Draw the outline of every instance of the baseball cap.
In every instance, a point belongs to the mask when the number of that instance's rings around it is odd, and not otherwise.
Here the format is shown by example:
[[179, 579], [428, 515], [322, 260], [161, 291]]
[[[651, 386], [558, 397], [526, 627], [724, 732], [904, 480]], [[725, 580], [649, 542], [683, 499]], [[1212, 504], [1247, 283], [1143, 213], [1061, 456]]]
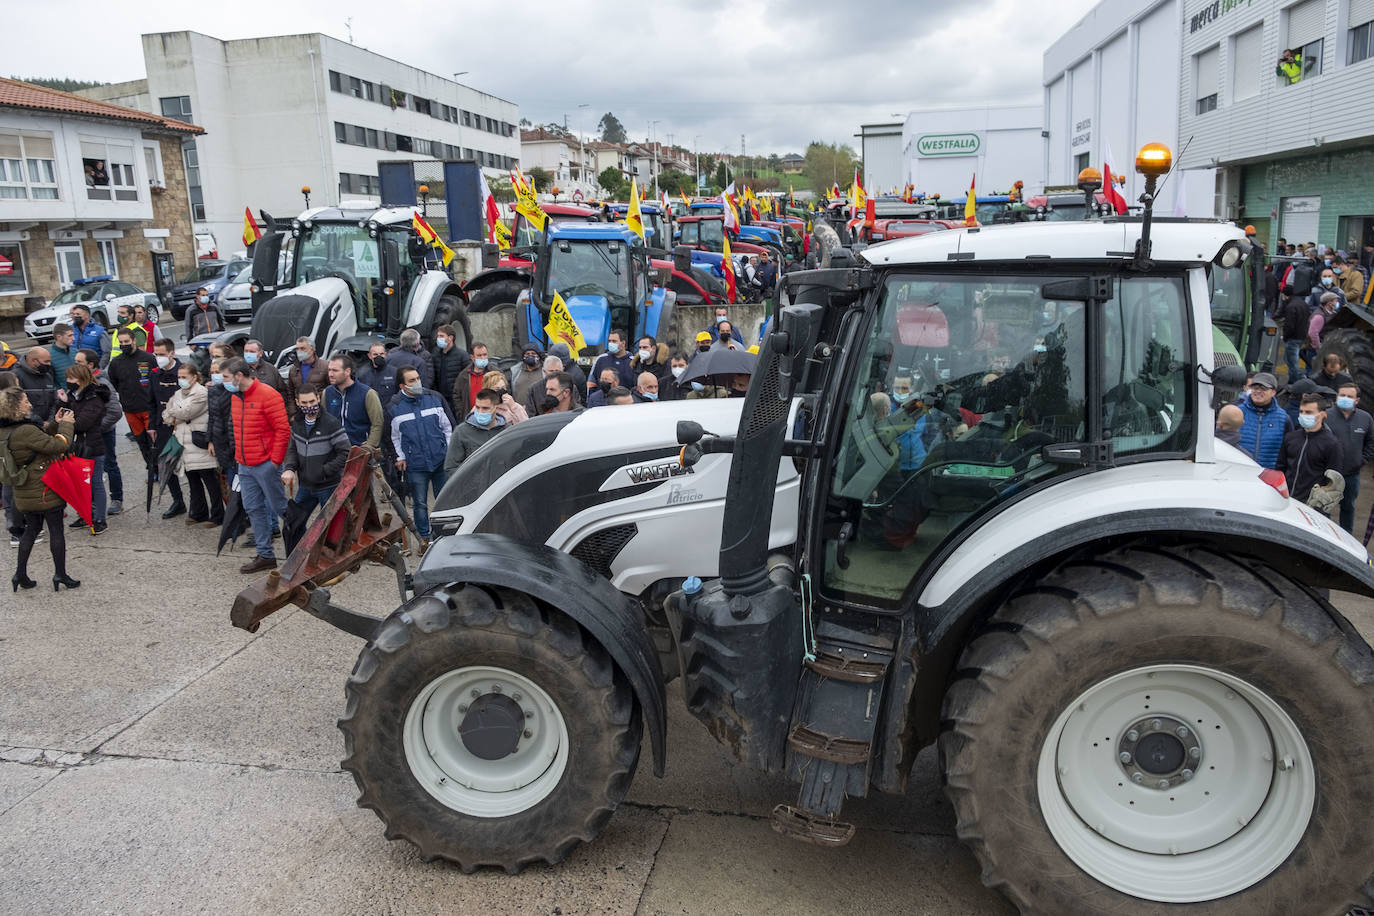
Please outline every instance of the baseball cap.
[[1276, 377], [1272, 373], [1266, 372], [1259, 372], [1254, 375], [1252, 379], [1252, 387], [1257, 386], [1273, 390], [1277, 390], [1278, 386]]
[[706, 331], [699, 331], [696, 336], [696, 342], [708, 342], [712, 340], [711, 335]]

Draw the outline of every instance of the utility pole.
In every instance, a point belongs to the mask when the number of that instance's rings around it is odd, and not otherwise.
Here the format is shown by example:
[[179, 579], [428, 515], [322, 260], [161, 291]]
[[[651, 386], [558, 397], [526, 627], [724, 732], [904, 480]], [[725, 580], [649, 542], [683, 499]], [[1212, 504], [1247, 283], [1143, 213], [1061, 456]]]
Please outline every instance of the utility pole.
[[661, 119], [656, 119], [649, 123], [650, 140], [653, 150], [653, 163], [652, 167], [653, 189], [654, 196], [658, 197], [658, 173], [659, 169], [658, 160], [658, 149], [655, 130], [657, 123], [660, 123]]
[[694, 185], [695, 191], [699, 192], [701, 188], [700, 158], [699, 153], [699, 135], [693, 136], [693, 149], [695, 157], [695, 173]]

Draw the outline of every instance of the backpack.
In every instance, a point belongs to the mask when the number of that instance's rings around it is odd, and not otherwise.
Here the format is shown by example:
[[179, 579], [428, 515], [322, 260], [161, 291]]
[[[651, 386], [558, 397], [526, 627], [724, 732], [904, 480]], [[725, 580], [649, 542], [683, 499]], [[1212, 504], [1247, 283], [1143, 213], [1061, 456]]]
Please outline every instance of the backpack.
[[21, 487], [27, 484], [29, 476], [29, 464], [21, 465], [17, 463], [9, 446], [10, 435], [15, 427], [9, 427], [0, 437], [0, 484], [12, 487]]

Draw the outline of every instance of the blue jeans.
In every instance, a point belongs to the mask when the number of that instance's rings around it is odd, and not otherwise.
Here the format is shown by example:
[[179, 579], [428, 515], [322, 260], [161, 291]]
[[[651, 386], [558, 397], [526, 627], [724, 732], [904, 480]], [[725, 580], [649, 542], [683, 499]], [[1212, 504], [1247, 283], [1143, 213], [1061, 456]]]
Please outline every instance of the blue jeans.
[[1344, 475], [1345, 488], [1339, 511], [1339, 524], [1345, 530], [1353, 534], [1353, 529], [1355, 509], [1355, 504], [1360, 488], [1360, 477], [1358, 469], [1354, 474]]
[[116, 435], [113, 428], [102, 433], [105, 448], [105, 452], [103, 468], [109, 479], [109, 499], [123, 501], [123, 488], [122, 477], [116, 455]]
[[1301, 339], [1284, 340], [1284, 356], [1288, 371], [1288, 383], [1291, 384], [1301, 378], [1299, 367], [1299, 356], [1303, 343]]
[[92, 523], [102, 522], [106, 521], [107, 509], [107, 497], [104, 476], [101, 470], [100, 465], [103, 459], [94, 459], [94, 466], [91, 478], [92, 500], [92, 511], [91, 515]]
[[275, 560], [271, 535], [272, 531], [279, 526], [277, 521], [285, 510], [285, 492], [280, 478], [281, 474], [280, 465], [268, 461], [256, 466], [238, 465], [238, 474], [241, 484], [241, 497], [243, 506], [251, 521], [258, 556]]
[[317, 507], [326, 504], [337, 487], [332, 487], [311, 490], [302, 486], [297, 488], [297, 492], [292, 499], [293, 502], [306, 506], [308, 511], [312, 511]]
[[447, 473], [442, 466], [430, 471], [420, 470], [407, 465], [406, 475], [411, 491], [413, 516], [416, 528], [422, 538], [428, 539], [430, 534], [427, 491], [431, 488], [436, 497], [447, 480]]

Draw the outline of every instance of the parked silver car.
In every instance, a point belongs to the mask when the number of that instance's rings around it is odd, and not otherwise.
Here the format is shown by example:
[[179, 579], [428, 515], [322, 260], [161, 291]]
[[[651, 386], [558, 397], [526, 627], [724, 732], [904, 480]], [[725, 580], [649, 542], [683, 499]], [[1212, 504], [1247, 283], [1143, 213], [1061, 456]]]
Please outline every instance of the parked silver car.
[[219, 306], [226, 319], [233, 321], [250, 320], [252, 316], [251, 265], [243, 268], [220, 293], [217, 300]]

